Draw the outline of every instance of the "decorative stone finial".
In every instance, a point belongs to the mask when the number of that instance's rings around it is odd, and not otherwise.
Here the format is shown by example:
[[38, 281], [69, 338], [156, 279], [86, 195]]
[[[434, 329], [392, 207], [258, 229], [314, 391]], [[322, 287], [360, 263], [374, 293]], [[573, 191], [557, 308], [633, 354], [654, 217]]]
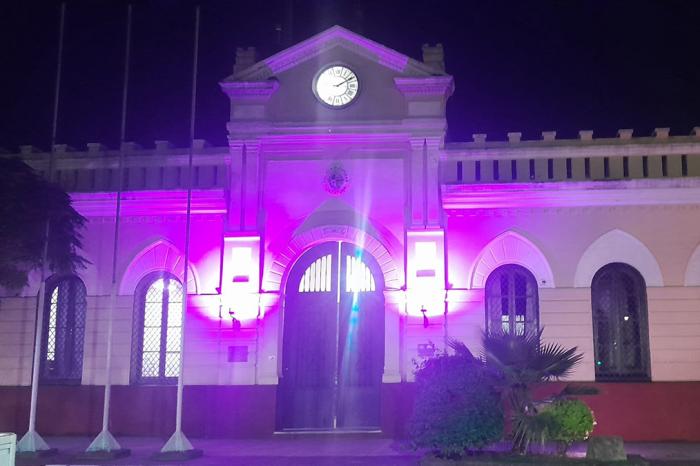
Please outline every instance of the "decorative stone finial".
[[634, 129], [619, 129], [617, 132], [618, 137], [623, 140], [628, 140], [632, 138], [633, 133]]
[[444, 52], [443, 46], [440, 42], [434, 46], [430, 46], [429, 44], [423, 44], [422, 48], [422, 52], [423, 62], [427, 65], [431, 67], [441, 73], [445, 73]]
[[127, 154], [137, 150], [139, 150], [143, 148], [138, 144], [134, 142], [123, 142], [121, 146], [121, 150], [125, 153]]
[[155, 146], [155, 150], [158, 154], [159, 153], [165, 152], [173, 148], [173, 144], [170, 141], [166, 140], [155, 140], [154, 142]]
[[473, 140], [474, 142], [480, 144], [484, 144], [486, 141], [487, 135], [482, 133], [472, 134]]
[[201, 150], [205, 148], [210, 146], [209, 142], [207, 140], [203, 139], [194, 139], [192, 142], [192, 148], [195, 150]]
[[521, 141], [522, 133], [520, 132], [508, 132], [507, 134], [508, 142], [511, 143], [517, 143]]
[[54, 153], [59, 154], [64, 154], [68, 152], [71, 152], [75, 149], [70, 146], [66, 144], [55, 144], [53, 147]]
[[247, 68], [256, 63], [256, 47], [236, 47], [236, 55], [233, 73], [236, 74], [241, 71]]
[[26, 155], [39, 152], [41, 151], [36, 147], [32, 145], [21, 145], [20, 147], [19, 145], [20, 152], [22, 155]]
[[554, 141], [556, 138], [556, 131], [544, 131], [541, 133], [543, 141]]
[[581, 130], [578, 132], [580, 140], [585, 141], [591, 141], [593, 138], [593, 131], [591, 130]]
[[697, 126], [692, 129], [691, 134], [692, 135], [700, 138], [700, 127]]
[[86, 144], [87, 150], [89, 154], [98, 154], [104, 152], [107, 148], [106, 146], [101, 143], [97, 142], [92, 142], [94, 143], [88, 143]]
[[670, 128], [655, 128], [653, 132], [653, 135], [658, 139], [667, 139], [669, 136]]

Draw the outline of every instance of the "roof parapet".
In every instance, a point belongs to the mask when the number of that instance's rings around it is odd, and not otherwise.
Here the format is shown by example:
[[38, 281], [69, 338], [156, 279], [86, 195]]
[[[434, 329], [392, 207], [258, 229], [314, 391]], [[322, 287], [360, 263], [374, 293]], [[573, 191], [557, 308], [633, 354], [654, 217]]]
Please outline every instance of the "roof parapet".
[[634, 129], [619, 129], [617, 132], [618, 138], [622, 140], [630, 140], [632, 137]]
[[126, 154], [128, 154], [137, 151], [142, 150], [142, 146], [134, 142], [123, 142], [121, 145], [120, 149]]
[[697, 126], [692, 129], [691, 134], [692, 135], [696, 137], [700, 138], [700, 127]]
[[653, 135], [658, 139], [668, 139], [670, 130], [670, 128], [665, 127], [667, 128], [655, 128], [653, 132]]
[[236, 56], [233, 69], [233, 74], [235, 75], [241, 71], [248, 68], [256, 63], [257, 52], [255, 47], [236, 47]]
[[104, 153], [107, 149], [107, 146], [106, 146], [101, 143], [97, 142], [93, 142], [91, 143], [87, 143], [86, 145], [88, 154], [92, 155]]
[[513, 144], [517, 143], [521, 141], [522, 133], [520, 132], [508, 132], [507, 134], [508, 142], [512, 144]]
[[473, 141], [478, 144], [485, 144], [487, 137], [487, 135], [483, 133], [477, 133], [472, 135]]
[[19, 145], [20, 154], [23, 155], [27, 155], [41, 152], [41, 151], [38, 147], [31, 145], [21, 145], [20, 147]]
[[582, 141], [592, 141], [593, 139], [593, 133], [595, 133], [591, 130], [581, 130], [577, 133], [579, 134], [579, 139]]
[[543, 131], [541, 132], [542, 140], [550, 142], [555, 140], [556, 138], [556, 131]]
[[444, 49], [442, 43], [438, 43], [434, 46], [427, 44], [422, 44], [422, 62], [441, 73], [445, 73], [444, 53]]
[[202, 150], [208, 147], [210, 147], [210, 143], [207, 140], [203, 139], [194, 139], [192, 142], [192, 148], [195, 150]]
[[168, 151], [169, 150], [174, 148], [174, 146], [170, 141], [166, 140], [155, 140], [154, 142], [155, 148], [155, 152], [158, 153], [163, 153]]
[[54, 144], [53, 149], [54, 153], [59, 154], [64, 154], [70, 152], [74, 152], [75, 150], [74, 148], [66, 144]]

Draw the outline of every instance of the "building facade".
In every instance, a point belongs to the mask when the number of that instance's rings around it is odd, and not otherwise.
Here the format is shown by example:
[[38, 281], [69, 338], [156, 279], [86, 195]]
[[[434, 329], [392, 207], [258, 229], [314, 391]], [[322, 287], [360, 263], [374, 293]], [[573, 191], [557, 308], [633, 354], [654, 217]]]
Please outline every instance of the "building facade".
[[[576, 140], [557, 140], [555, 132], [542, 132], [542, 140], [521, 140], [519, 133], [508, 133], [508, 141], [490, 142], [482, 134], [465, 143], [445, 143], [445, 106], [454, 89], [453, 78], [445, 73], [441, 46], [424, 46], [420, 62], [337, 26], [257, 63], [252, 49], [239, 49], [233, 75], [220, 83], [231, 104], [227, 147], [211, 147], [199, 139], [194, 144], [190, 259], [186, 298], [183, 285], [189, 148], [176, 149], [159, 140], [151, 150], [128, 144], [114, 151], [94, 142], [84, 152], [57, 145], [54, 178], [71, 193], [74, 207], [87, 218], [84, 253], [91, 264], [77, 276], [49, 276], [43, 314], [38, 420], [39, 433], [93, 435], [100, 430], [120, 150], [126, 153], [117, 267], [118, 293], [114, 315], [111, 431], [117, 435], [163, 435], [171, 433], [175, 415], [175, 382], [181, 363], [184, 369], [184, 431], [191, 436], [255, 436], [295, 430], [369, 430], [399, 437], [411, 409], [415, 362], [445, 348], [448, 339], [461, 340], [477, 352], [484, 329], [526, 330], [544, 327], [544, 339], [577, 348], [585, 355], [570, 380], [595, 384], [601, 393], [586, 400], [596, 412], [598, 433], [623, 435], [628, 440], [700, 440], [700, 217], [700, 129], [688, 136], [672, 136], [662, 127], [649, 137], [633, 137], [632, 130], [620, 130], [617, 138], [601, 139], [584, 130]], [[27, 427], [38, 282], [30, 286], [0, 302], [0, 430], [23, 432]], [[47, 171], [49, 155], [26, 145], [18, 155], [39, 171]], [[184, 299], [188, 301], [183, 349], [179, 344]]]

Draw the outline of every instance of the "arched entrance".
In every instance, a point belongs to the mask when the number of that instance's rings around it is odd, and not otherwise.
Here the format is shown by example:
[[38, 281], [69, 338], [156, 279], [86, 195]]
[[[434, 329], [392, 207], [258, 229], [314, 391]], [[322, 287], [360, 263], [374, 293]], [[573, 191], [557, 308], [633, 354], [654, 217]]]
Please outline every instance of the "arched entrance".
[[282, 369], [278, 390], [277, 409], [277, 428], [285, 430], [342, 430], [377, 429], [380, 424], [380, 393], [384, 359], [384, 321], [383, 276], [375, 259], [353, 244], [340, 241], [333, 241], [316, 246], [302, 255], [289, 273], [285, 293]]

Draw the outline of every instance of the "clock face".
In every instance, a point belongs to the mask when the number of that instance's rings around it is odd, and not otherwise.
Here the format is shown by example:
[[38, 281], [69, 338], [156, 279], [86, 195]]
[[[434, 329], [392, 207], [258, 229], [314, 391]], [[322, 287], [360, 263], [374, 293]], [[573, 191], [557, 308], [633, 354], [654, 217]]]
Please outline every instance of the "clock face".
[[347, 105], [353, 101], [356, 97], [359, 89], [359, 83], [356, 74], [350, 69], [341, 65], [334, 65], [323, 70], [318, 74], [313, 83], [313, 90], [318, 99], [325, 104], [334, 107], [342, 107]]

